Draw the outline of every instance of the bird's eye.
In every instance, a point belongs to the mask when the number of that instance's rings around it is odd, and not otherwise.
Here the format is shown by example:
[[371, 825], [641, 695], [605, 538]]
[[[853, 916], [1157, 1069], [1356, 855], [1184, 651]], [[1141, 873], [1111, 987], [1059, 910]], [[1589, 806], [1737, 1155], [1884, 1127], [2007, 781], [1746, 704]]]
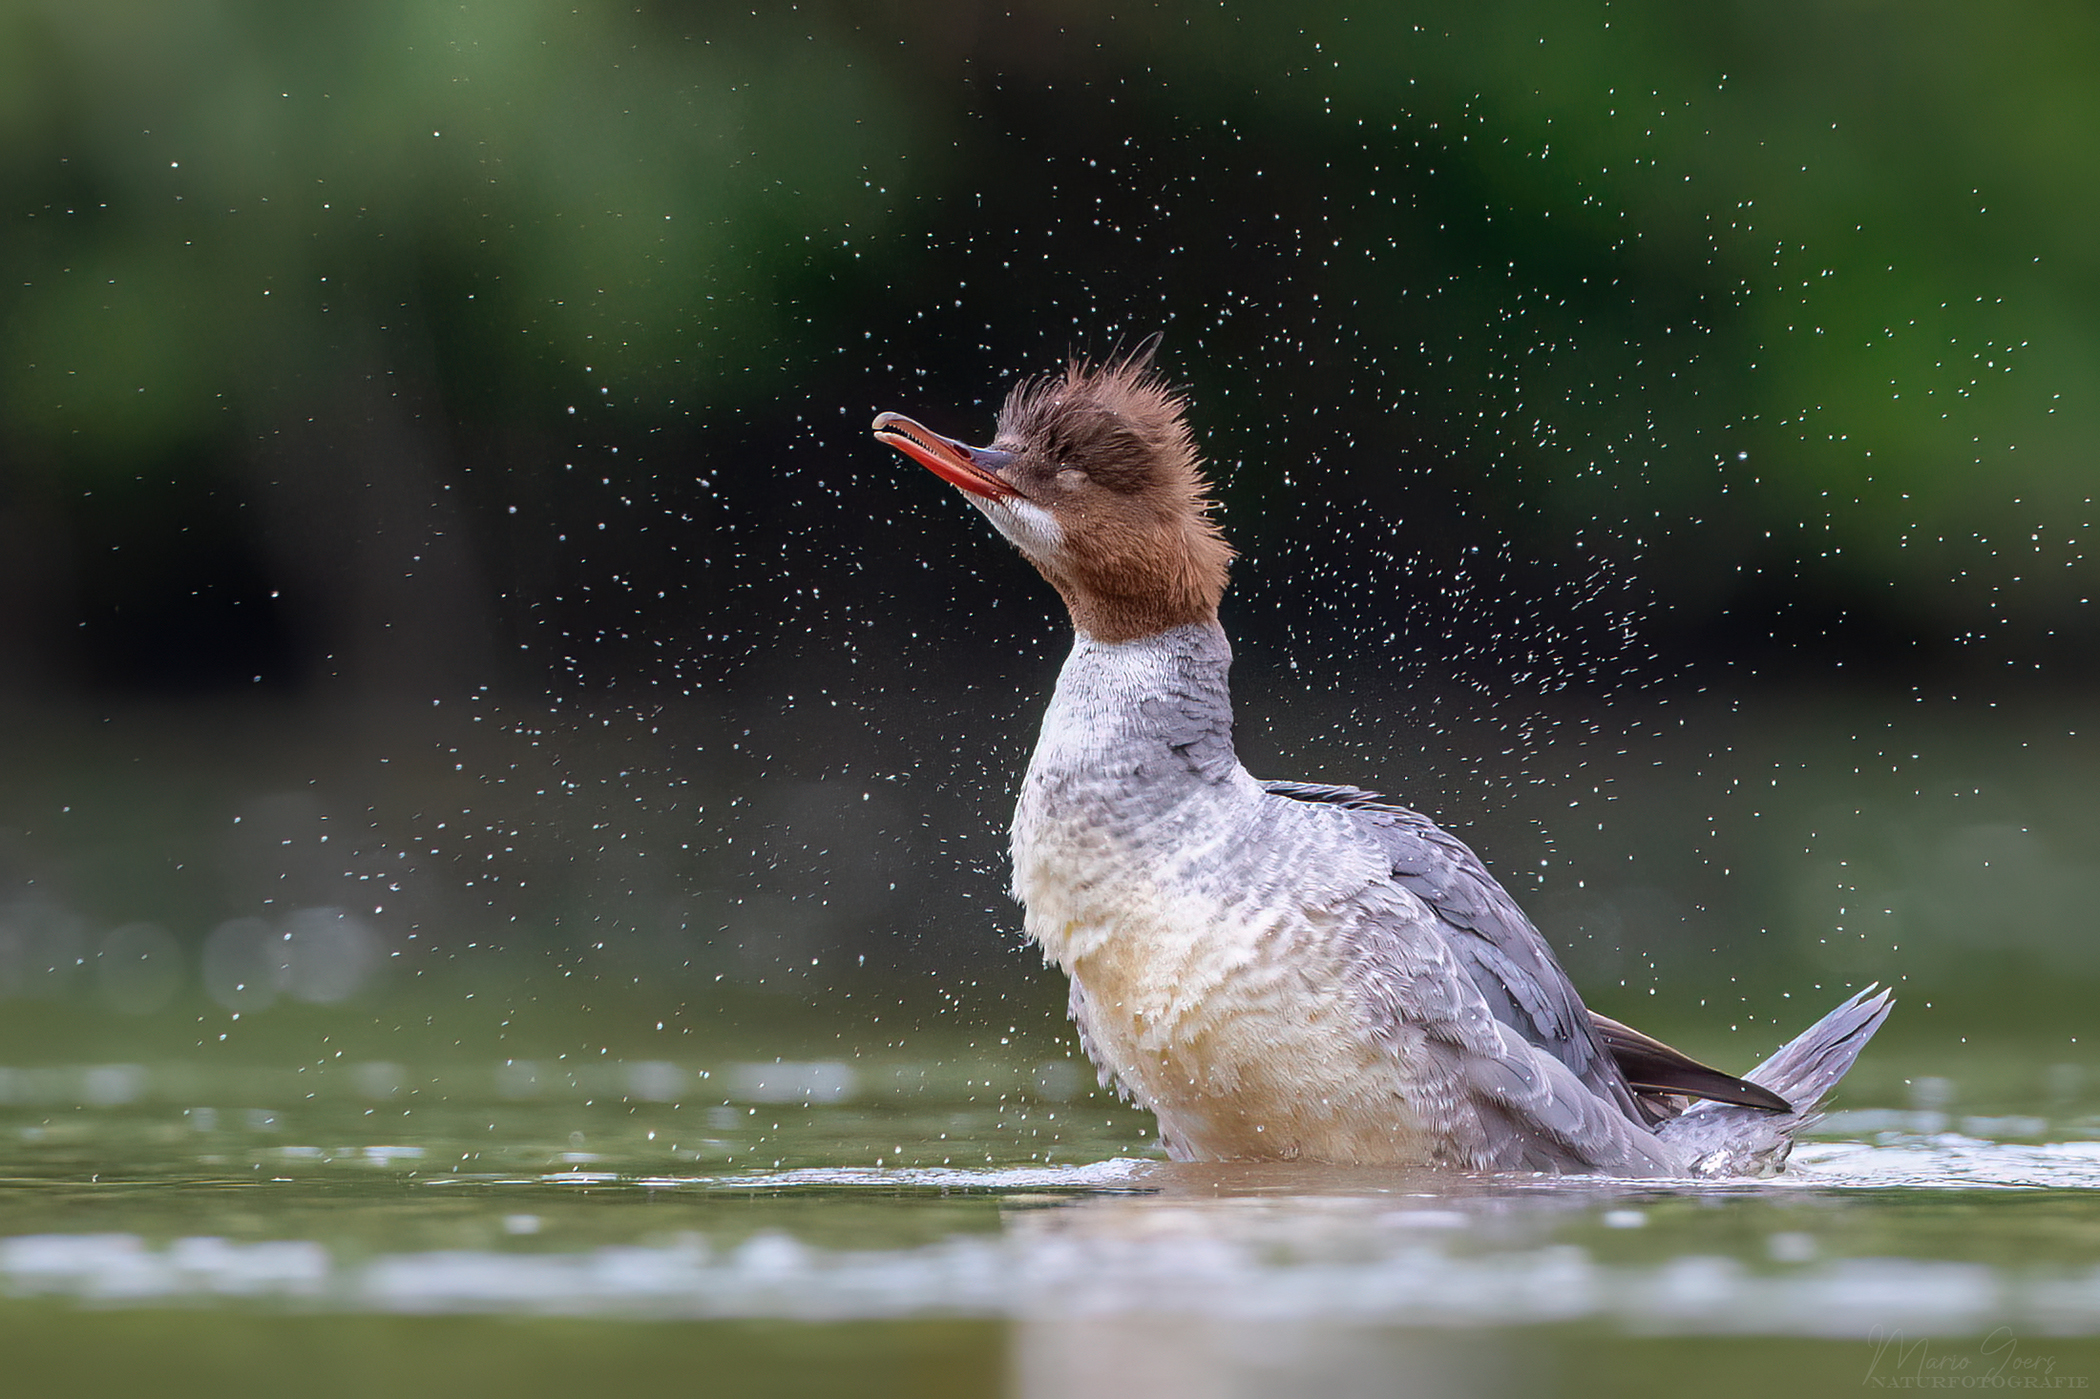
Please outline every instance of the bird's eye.
[[1057, 471], [1056, 480], [1060, 486], [1068, 489], [1077, 487], [1088, 480], [1088, 475], [1083, 469], [1067, 466]]

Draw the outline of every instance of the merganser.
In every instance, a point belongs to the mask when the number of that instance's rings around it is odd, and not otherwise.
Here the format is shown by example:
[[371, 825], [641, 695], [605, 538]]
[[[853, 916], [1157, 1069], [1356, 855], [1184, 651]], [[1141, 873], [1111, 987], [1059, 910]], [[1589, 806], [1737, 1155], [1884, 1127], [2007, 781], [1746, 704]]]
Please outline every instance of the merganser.
[[1183, 1161], [1283, 1160], [1634, 1176], [1771, 1174], [1783, 1166], [1794, 1136], [1890, 1011], [1889, 992], [1865, 988], [1740, 1080], [1586, 1008], [1542, 936], [1468, 846], [1420, 814], [1359, 788], [1255, 780], [1235, 757], [1227, 674], [1232, 651], [1217, 618], [1232, 553], [1215, 524], [1183, 397], [1152, 368], [1150, 344], [1138, 352], [1019, 383], [1004, 401], [991, 447], [967, 446], [893, 412], [875, 418], [874, 435], [958, 488], [1063, 596], [1075, 633], [1021, 788], [1011, 833], [1014, 889], [1030, 936], [1070, 980], [1070, 1014], [1103, 1081], [1155, 1115], [1168, 1156]]

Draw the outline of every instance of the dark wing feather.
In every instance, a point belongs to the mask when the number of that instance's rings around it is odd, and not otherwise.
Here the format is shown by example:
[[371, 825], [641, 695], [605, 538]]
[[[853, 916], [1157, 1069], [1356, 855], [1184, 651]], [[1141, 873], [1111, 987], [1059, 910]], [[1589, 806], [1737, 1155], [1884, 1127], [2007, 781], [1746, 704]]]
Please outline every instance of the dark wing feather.
[[1263, 789], [1270, 793], [1304, 802], [1334, 805], [1349, 809], [1366, 809], [1386, 811], [1404, 811], [1379, 794], [1352, 787], [1284, 781], [1262, 782]]
[[1597, 1034], [1636, 1093], [1686, 1096], [1777, 1112], [1792, 1112], [1791, 1104], [1771, 1090], [1712, 1068], [1653, 1038], [1592, 1010], [1587, 1013]]
[[1664, 1115], [1637, 1101], [1616, 1060], [1601, 1041], [1587, 1010], [1542, 936], [1469, 848], [1426, 817], [1360, 788], [1274, 781], [1262, 784], [1269, 793], [1294, 800], [1335, 806], [1354, 813], [1388, 856], [1394, 881], [1422, 900], [1449, 930], [1448, 945], [1497, 1020], [1563, 1062], [1586, 1085], [1637, 1121], [1651, 1122]]

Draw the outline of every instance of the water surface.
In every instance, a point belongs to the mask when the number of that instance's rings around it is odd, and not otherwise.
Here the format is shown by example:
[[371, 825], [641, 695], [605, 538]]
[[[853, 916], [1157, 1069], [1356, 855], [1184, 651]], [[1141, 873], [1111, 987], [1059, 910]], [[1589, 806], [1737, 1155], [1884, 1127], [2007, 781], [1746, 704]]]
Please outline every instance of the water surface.
[[0, 1182], [0, 1334], [33, 1393], [258, 1392], [547, 1394], [619, 1384], [638, 1392], [1090, 1395], [1140, 1382], [1162, 1394], [1671, 1394], [1696, 1369], [1704, 1394], [1965, 1384], [2085, 1389], [2100, 1366], [2100, 1125], [2081, 1110], [1965, 1117], [1925, 1108], [1858, 1108], [1833, 1116], [1779, 1179], [1731, 1184], [1457, 1177], [1433, 1172], [1171, 1165], [1145, 1144], [1143, 1118], [1075, 1084], [1063, 1060], [957, 1072], [939, 1062], [597, 1063], [582, 1071], [513, 1060], [424, 1074], [376, 1061], [339, 1067], [307, 1098], [301, 1073], [156, 1065], [49, 1066], [0, 1074], [7, 1178]]

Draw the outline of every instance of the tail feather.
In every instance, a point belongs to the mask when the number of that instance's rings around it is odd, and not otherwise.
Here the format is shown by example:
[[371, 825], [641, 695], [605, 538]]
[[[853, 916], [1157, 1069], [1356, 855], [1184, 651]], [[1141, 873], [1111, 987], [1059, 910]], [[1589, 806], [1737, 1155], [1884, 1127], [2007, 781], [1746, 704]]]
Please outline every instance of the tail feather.
[[1861, 1050], [1887, 1017], [1893, 1005], [1892, 992], [1870, 985], [1848, 999], [1743, 1077], [1772, 1091], [1792, 1105], [1792, 1111], [1780, 1113], [1714, 1102], [1700, 1102], [1655, 1129], [1658, 1137], [1690, 1158], [1689, 1172], [1698, 1175], [1772, 1175], [1782, 1169], [1797, 1133], [1821, 1117], [1817, 1109], [1825, 1095], [1850, 1068]]

